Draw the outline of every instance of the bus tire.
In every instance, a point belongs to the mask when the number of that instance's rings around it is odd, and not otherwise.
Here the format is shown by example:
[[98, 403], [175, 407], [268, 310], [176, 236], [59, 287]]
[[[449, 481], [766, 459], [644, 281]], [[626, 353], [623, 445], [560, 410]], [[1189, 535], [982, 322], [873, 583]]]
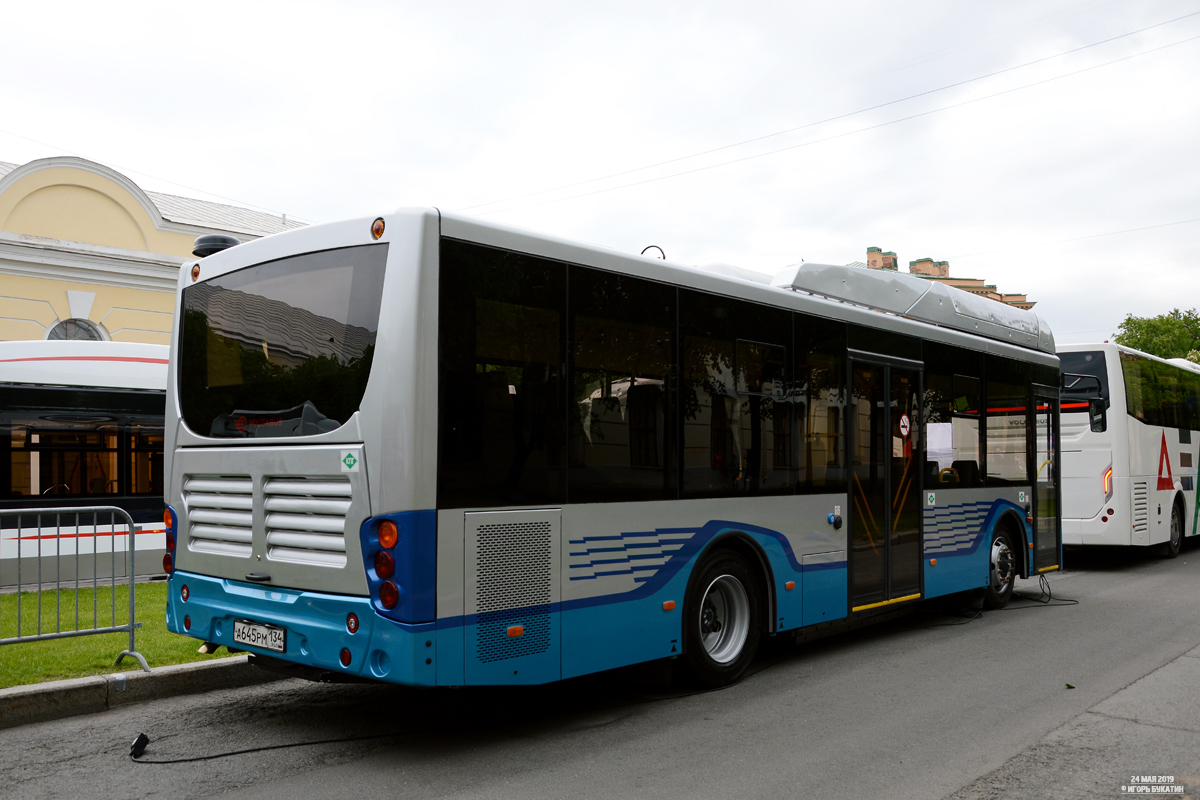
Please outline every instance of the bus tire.
[[1183, 512], [1179, 503], [1175, 502], [1172, 506], [1170, 521], [1170, 537], [1168, 541], [1163, 543], [1161, 547], [1161, 553], [1165, 558], [1172, 559], [1179, 555], [1181, 548], [1184, 530], [1184, 521]]
[[1001, 609], [1009, 602], [1014, 588], [1017, 571], [1017, 556], [1014, 550], [1012, 537], [1007, 527], [1001, 526], [994, 531], [989, 551], [989, 568], [988, 581], [984, 591], [983, 602], [986, 609]]
[[694, 683], [706, 688], [715, 688], [732, 684], [741, 678], [754, 658], [761, 634], [762, 604], [758, 578], [742, 556], [730, 550], [721, 549], [710, 554], [699, 564], [685, 601], [683, 626], [684, 658], [687, 675]]

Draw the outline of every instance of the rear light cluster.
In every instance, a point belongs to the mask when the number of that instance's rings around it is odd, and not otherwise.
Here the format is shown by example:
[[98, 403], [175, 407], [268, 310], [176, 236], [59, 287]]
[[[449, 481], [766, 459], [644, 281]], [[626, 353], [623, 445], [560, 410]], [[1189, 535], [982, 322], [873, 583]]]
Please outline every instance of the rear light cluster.
[[1113, 467], [1110, 465], [1103, 474], [1102, 479], [1102, 487], [1104, 491], [1105, 501], [1106, 502], [1112, 498], [1114, 492], [1112, 479], [1113, 475]]
[[390, 610], [396, 607], [400, 599], [400, 590], [398, 585], [391, 579], [395, 572], [395, 558], [393, 550], [398, 542], [399, 532], [395, 522], [391, 520], [383, 520], [378, 527], [378, 540], [381, 550], [375, 555], [374, 564], [376, 574], [382, 582], [379, 587], [379, 600], [384, 607]]
[[169, 506], [164, 509], [164, 522], [166, 529], [166, 552], [163, 558], [163, 571], [168, 575], [173, 574], [177, 537], [177, 518], [173, 510]]

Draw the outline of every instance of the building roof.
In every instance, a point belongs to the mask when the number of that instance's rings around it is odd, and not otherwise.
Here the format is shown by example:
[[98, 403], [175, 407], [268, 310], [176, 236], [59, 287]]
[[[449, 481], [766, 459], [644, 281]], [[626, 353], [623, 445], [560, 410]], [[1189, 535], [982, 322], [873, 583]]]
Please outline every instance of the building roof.
[[[246, 234], [257, 237], [305, 226], [305, 223], [264, 212], [237, 206], [156, 192], [145, 191], [164, 219], [175, 223]], [[21, 165], [0, 161], [0, 180]]]
[[163, 218], [173, 222], [245, 233], [261, 236], [276, 233], [295, 228], [304, 227], [304, 223], [260, 211], [224, 204], [156, 192], [145, 192], [156, 205]]

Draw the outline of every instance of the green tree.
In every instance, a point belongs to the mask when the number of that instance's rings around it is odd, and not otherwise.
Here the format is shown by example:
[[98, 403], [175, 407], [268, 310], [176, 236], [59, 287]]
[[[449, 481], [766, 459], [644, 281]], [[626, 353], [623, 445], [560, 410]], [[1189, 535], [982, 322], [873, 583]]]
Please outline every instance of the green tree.
[[1195, 308], [1180, 312], [1177, 308], [1168, 313], [1152, 317], [1137, 317], [1130, 314], [1120, 323], [1118, 332], [1112, 336], [1115, 342], [1164, 358], [1191, 358], [1194, 351], [1200, 359], [1200, 315]]

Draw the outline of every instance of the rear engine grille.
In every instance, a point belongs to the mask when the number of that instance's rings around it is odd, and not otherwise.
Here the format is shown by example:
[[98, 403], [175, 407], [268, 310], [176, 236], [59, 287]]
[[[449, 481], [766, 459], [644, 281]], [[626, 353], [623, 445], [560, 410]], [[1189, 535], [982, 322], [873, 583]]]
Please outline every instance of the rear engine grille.
[[1136, 481], [1133, 486], [1133, 522], [1132, 527], [1136, 538], [1138, 534], [1146, 535], [1148, 531], [1148, 494], [1147, 483], [1143, 481]]
[[307, 478], [285, 477], [267, 478], [263, 486], [267, 551], [268, 559], [309, 565], [342, 568], [347, 563], [345, 537], [346, 515], [353, 499], [350, 479], [336, 476]]
[[184, 503], [188, 513], [188, 546], [190, 550], [223, 555], [248, 558], [252, 553], [252, 529], [253, 485], [249, 476], [212, 476], [188, 475], [184, 483]]
[[551, 548], [552, 525], [547, 520], [480, 525], [477, 530], [478, 553], [477, 572], [477, 608], [479, 613], [546, 604], [551, 601]]

